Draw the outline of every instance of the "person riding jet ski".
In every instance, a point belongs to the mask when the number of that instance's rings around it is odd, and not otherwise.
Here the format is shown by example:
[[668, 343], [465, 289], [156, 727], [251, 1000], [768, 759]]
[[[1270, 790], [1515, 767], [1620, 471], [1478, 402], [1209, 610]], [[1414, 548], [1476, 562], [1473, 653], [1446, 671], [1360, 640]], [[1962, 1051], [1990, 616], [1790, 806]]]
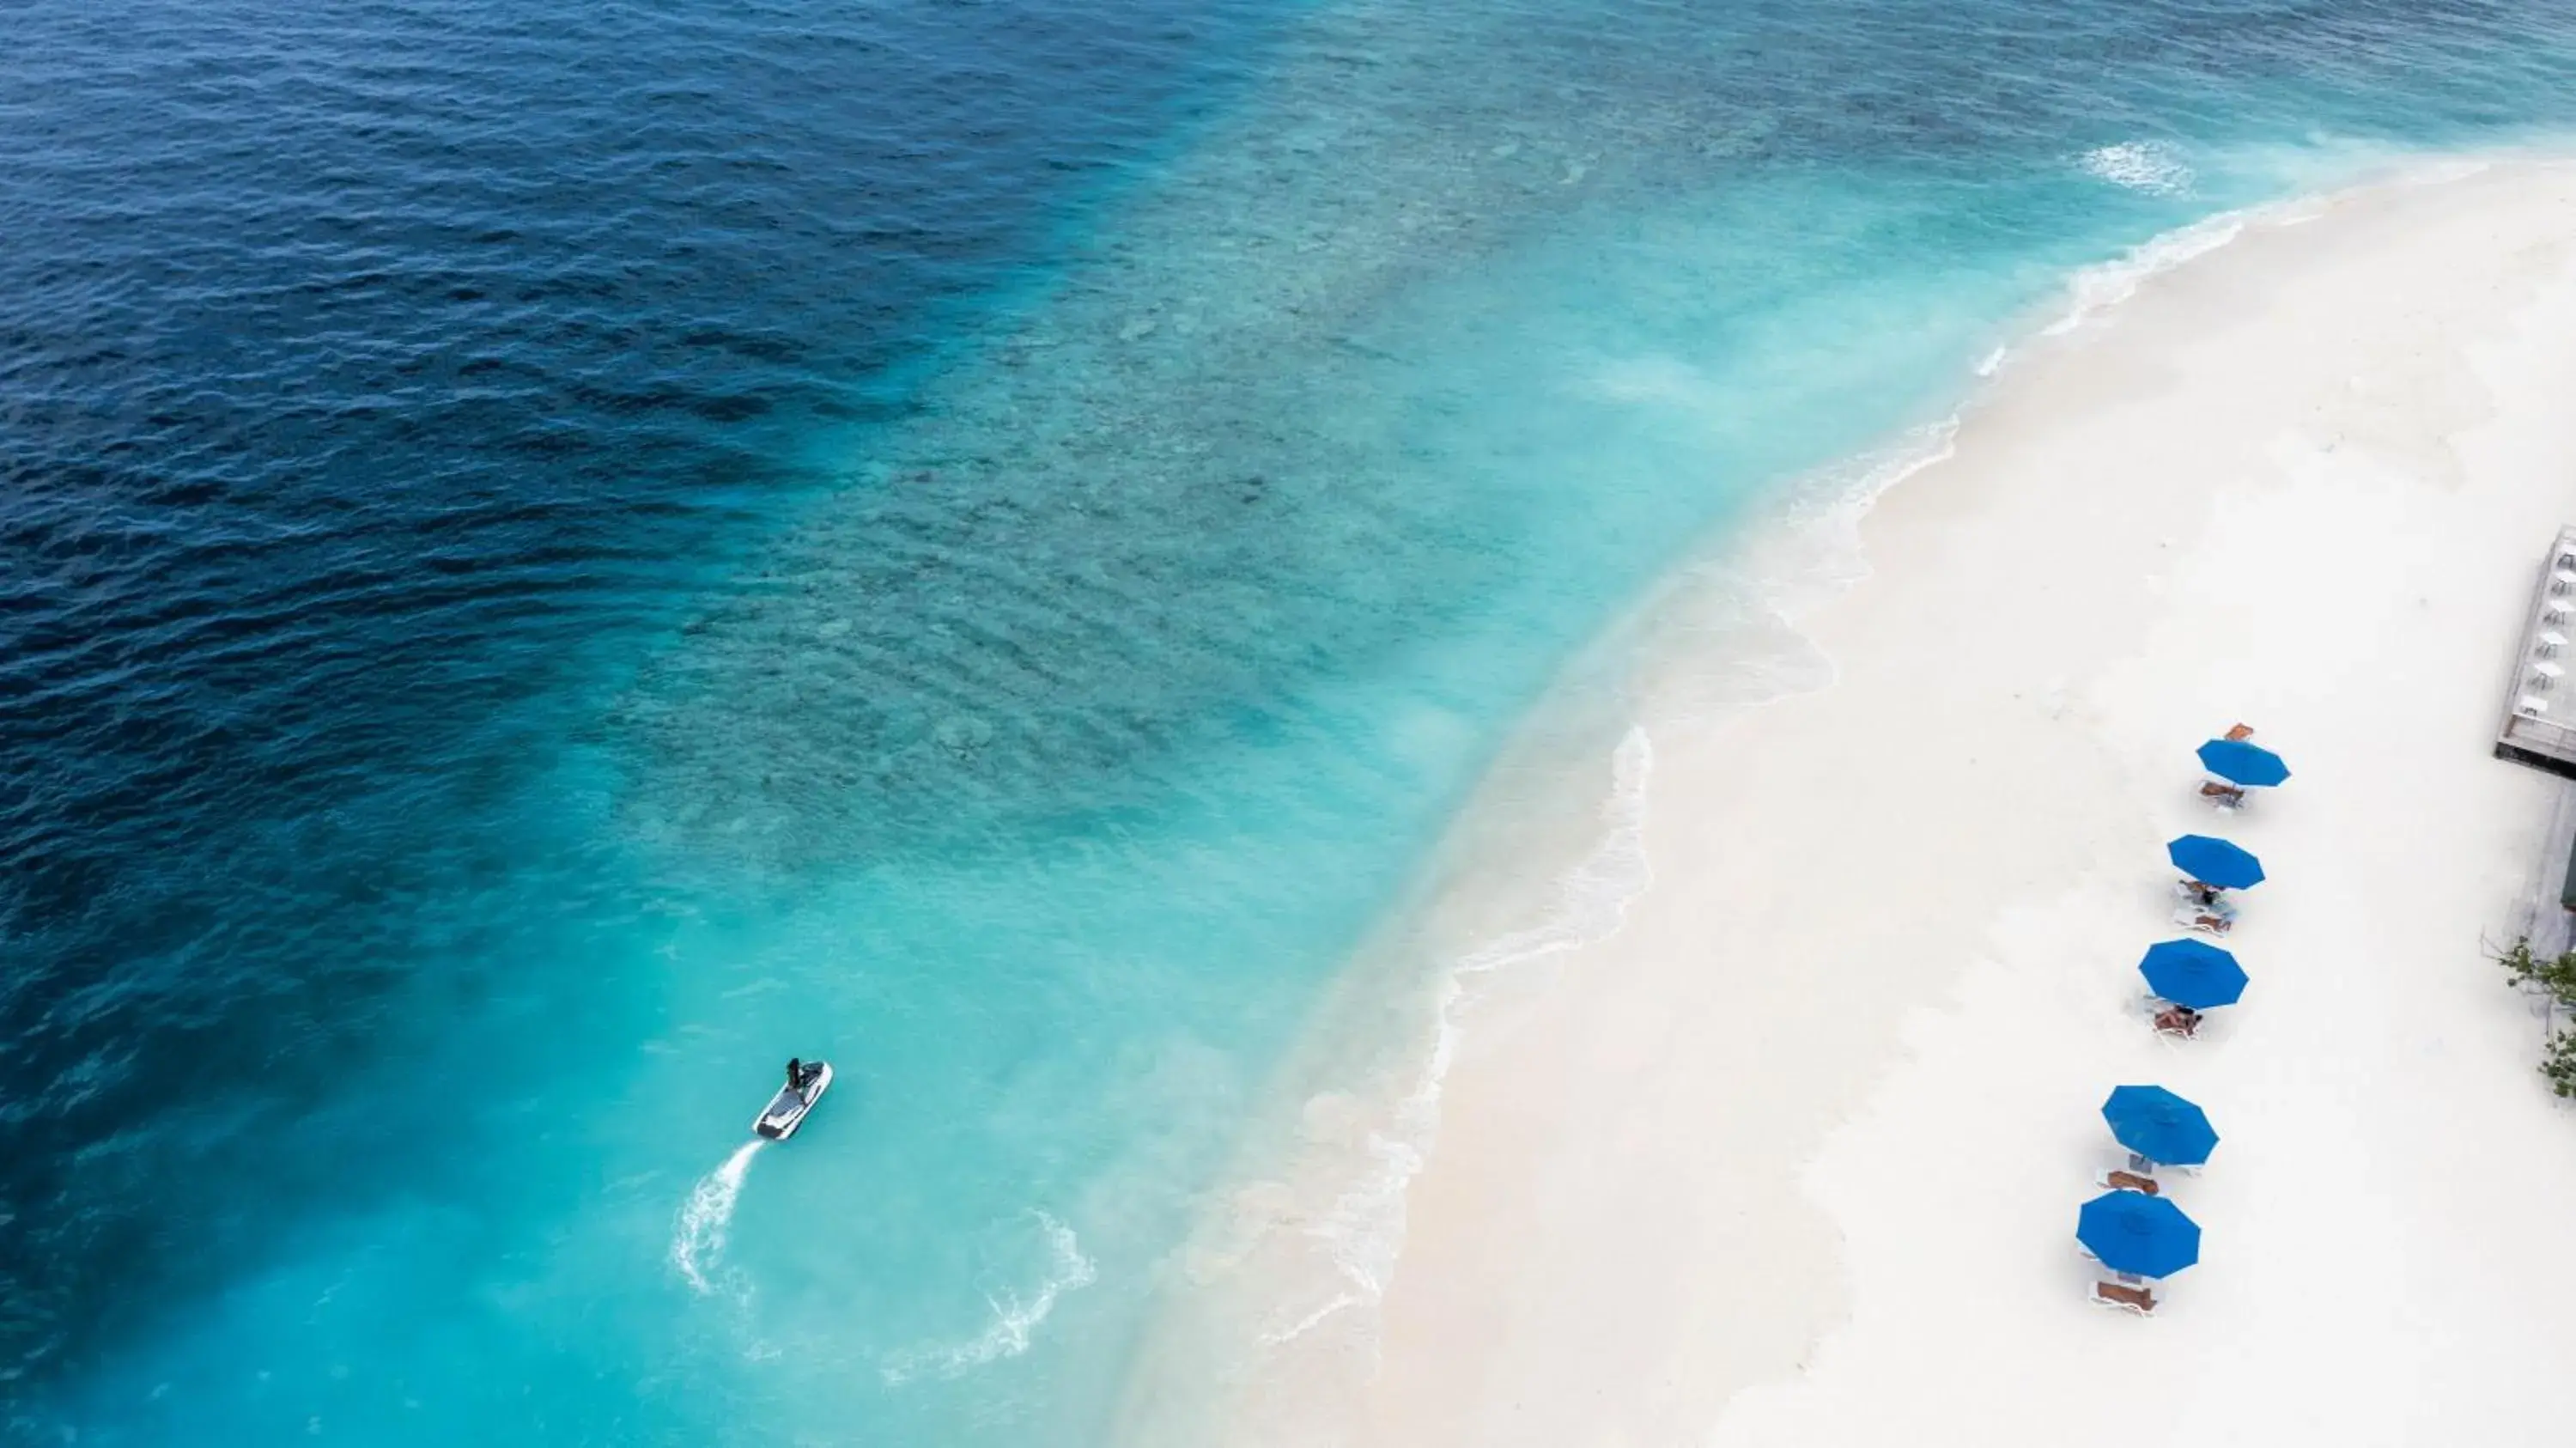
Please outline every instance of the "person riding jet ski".
[[829, 1087], [832, 1079], [832, 1067], [825, 1061], [806, 1062], [800, 1057], [789, 1060], [785, 1086], [755, 1120], [754, 1131], [762, 1137], [782, 1140], [792, 1135], [807, 1113]]

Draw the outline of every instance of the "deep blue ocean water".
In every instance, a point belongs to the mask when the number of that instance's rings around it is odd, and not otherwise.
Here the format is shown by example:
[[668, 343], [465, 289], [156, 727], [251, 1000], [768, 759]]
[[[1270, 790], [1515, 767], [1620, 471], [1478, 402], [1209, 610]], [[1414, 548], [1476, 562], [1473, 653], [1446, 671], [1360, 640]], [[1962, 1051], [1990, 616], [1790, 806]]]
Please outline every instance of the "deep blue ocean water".
[[[1166, 1262], [1322, 987], [1554, 669], [1657, 574], [1783, 486], [1952, 407], [1977, 360], [2085, 267], [2215, 211], [2338, 181], [2399, 156], [2554, 138], [2576, 115], [2576, 15], [2509, 4], [2108, 0], [1471, 6], [1444, 0], [908, 0], [883, 4], [111, 0], [8, 8], [0, 110], [0, 1390], [13, 1440], [123, 1444], [1096, 1443]], [[747, 1122], [790, 1052], [839, 1062], [836, 1092], [793, 1144], [745, 1152]]]

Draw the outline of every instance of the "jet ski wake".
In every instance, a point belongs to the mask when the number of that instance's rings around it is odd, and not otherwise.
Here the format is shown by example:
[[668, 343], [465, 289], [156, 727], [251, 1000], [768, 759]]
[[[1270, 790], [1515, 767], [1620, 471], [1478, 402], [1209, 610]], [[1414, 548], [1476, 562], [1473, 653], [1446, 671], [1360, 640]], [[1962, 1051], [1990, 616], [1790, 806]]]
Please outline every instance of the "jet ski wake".
[[725, 1247], [730, 1220], [753, 1157], [768, 1143], [763, 1138], [742, 1144], [721, 1166], [698, 1181], [679, 1212], [669, 1254], [671, 1262], [695, 1291], [704, 1296], [714, 1290], [709, 1279]]

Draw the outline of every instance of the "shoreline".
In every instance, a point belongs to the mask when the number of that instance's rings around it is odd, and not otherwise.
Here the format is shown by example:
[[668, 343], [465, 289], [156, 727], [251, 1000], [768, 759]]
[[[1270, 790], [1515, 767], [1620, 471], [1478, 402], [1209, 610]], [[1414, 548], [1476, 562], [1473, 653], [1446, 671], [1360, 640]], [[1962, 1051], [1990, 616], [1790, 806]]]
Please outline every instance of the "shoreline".
[[[1855, 1315], [1836, 1223], [1809, 1198], [1805, 1168], [1904, 1057], [1912, 1019], [1950, 998], [2000, 917], [1976, 892], [1932, 882], [1858, 958], [1942, 942], [1948, 970], [1824, 980], [1674, 969], [1677, 954], [1724, 963], [1755, 942], [1799, 948], [1799, 912], [1737, 886], [1727, 907], [1673, 908], [1685, 890], [1729, 891], [1706, 867], [1760, 868], [1705, 820], [1771, 821], [1795, 837], [1843, 788], [1816, 733], [1864, 745], [1855, 690], [1900, 714], [1943, 685], [1888, 649], [1877, 599], [1960, 593], [1962, 474], [1975, 474], [1992, 440], [2050, 429], [2036, 411], [2068, 399], [2067, 369], [2099, 371], [2082, 405], [2116, 412], [2124, 399], [2103, 386], [2150, 386], [2132, 331], [2177, 332], [2164, 316], [2261, 270], [2245, 251], [2313, 250], [2430, 194], [2571, 175], [2563, 164], [2516, 158], [2434, 162], [2389, 180], [2204, 220], [2072, 280], [2068, 311], [2029, 330], [1977, 372], [1985, 380], [1942, 435], [1875, 487], [1842, 497], [1858, 536], [1836, 559], [1830, 522], [1768, 528], [1760, 543], [1806, 552], [1802, 597], [1693, 598], [1762, 573], [1739, 544], [1666, 580], [1582, 662], [1513, 744], [1392, 924], [1356, 960], [1284, 1081], [1377, 1082], [1380, 1093], [1304, 1093], [1258, 1130], [1245, 1160], [1296, 1163], [1287, 1174], [1248, 1172], [1175, 1267], [1173, 1301], [1138, 1354], [1120, 1440], [1244, 1442], [1644, 1441], [1703, 1432], [1746, 1387], [1795, 1379], [1836, 1324]], [[2013, 900], [2075, 892], [2106, 846], [2102, 819], [2153, 813], [2115, 766], [2079, 747], [2066, 760], [2085, 821], [2009, 843]], [[1475, 956], [1516, 942], [1474, 927], [1560, 879], [1603, 885], [1598, 841], [1634, 827], [1637, 878], [1612, 880], [1580, 929], [1545, 911], [1503, 971]], [[2225, 490], [2203, 478], [2099, 498], [2151, 566], [2178, 546], [2167, 511], [2207, 513]], [[1581, 841], [1564, 828], [1606, 792], [1606, 759], [1568, 769], [1565, 756], [1622, 727], [1655, 762], [1656, 784]], [[1387, 1036], [1390, 1006], [1364, 997], [1435, 959], [1442, 995], [1409, 1003], [1431, 1054], [1413, 1065], [1352, 1059], [1336, 1036]], [[1996, 721], [2046, 751], [2070, 710], [2087, 724], [2083, 683], [2063, 672], [2019, 680], [2023, 716]], [[1771, 666], [1771, 697], [1732, 697], [1692, 671], [1710, 653], [1711, 616]], [[1743, 1062], [1677, 1066], [1676, 1016], [1762, 1023]], [[1977, 806], [1988, 784], [1951, 768], [1883, 778], [1923, 818]], [[1829, 916], [1838, 892], [1782, 877], [1771, 887]], [[2081, 657], [2063, 637], [2033, 637], [2026, 657]], [[1598, 1173], [1628, 1177], [1636, 1200], [1573, 1182]], [[1777, 759], [1771, 781], [1743, 778], [1742, 757]], [[1576, 1222], [1637, 1244], [1569, 1241]], [[1727, 1143], [1723, 1153], [1670, 1147], [1692, 1133]], [[2127, 622], [2153, 617], [2160, 600], [2141, 594]], [[1961, 616], [1954, 637], [1971, 638], [1989, 619]], [[2051, 582], [2082, 599], [2078, 575]]]

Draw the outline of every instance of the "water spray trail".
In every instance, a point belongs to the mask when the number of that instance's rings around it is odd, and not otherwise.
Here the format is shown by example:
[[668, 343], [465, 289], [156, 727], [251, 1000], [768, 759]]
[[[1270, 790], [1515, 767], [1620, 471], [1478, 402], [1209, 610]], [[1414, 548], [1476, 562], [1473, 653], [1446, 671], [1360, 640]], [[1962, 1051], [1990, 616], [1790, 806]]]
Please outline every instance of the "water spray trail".
[[712, 1291], [705, 1272], [712, 1269], [724, 1246], [730, 1219], [752, 1158], [767, 1142], [756, 1138], [742, 1146], [718, 1168], [698, 1181], [678, 1215], [669, 1259], [699, 1294]]
[[987, 1297], [993, 1316], [982, 1335], [964, 1343], [936, 1344], [895, 1354], [881, 1364], [881, 1374], [889, 1386], [900, 1386], [927, 1372], [950, 1379], [993, 1362], [1019, 1356], [1030, 1348], [1037, 1329], [1048, 1319], [1063, 1294], [1090, 1286], [1098, 1278], [1095, 1263], [1083, 1254], [1073, 1229], [1049, 1213], [1033, 1210], [1030, 1214], [1046, 1236], [1050, 1261], [1047, 1274], [1030, 1295], [996, 1294]]

